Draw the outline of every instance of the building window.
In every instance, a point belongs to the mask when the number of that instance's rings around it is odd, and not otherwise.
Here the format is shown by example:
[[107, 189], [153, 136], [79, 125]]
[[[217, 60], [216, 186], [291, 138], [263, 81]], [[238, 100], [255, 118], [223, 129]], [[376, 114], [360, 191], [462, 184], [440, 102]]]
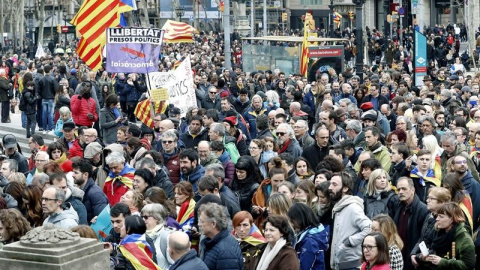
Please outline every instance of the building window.
[[322, 5], [322, 0], [301, 0], [301, 5]]

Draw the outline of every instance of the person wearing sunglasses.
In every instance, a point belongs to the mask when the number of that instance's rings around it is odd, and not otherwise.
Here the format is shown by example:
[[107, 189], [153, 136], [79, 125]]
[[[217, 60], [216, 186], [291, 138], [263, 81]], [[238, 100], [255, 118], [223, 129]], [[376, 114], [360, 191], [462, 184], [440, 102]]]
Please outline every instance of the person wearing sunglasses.
[[277, 138], [280, 148], [280, 149], [277, 154], [285, 153], [283, 152], [291, 154], [294, 159], [296, 159], [301, 155], [303, 151], [295, 137], [294, 131], [290, 125], [285, 123], [281, 123], [277, 128], [276, 132]]
[[180, 149], [177, 147], [178, 137], [177, 133], [172, 129], [165, 131], [162, 135], [161, 143], [163, 148], [162, 153], [164, 161], [169, 173], [171, 182], [175, 185], [180, 182], [180, 161], [179, 157]]

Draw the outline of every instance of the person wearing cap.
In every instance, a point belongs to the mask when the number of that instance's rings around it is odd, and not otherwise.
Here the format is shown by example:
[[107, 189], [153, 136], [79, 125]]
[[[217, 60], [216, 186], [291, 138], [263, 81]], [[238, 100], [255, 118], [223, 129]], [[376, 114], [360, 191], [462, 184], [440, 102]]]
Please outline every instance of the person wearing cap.
[[248, 155], [248, 150], [246, 141], [246, 137], [240, 129], [236, 127], [238, 123], [238, 119], [234, 116], [228, 116], [230, 117], [225, 117], [223, 120], [223, 124], [225, 128], [226, 135], [229, 136], [233, 137], [235, 140], [235, 144], [238, 150], [240, 155]]
[[4, 152], [5, 155], [10, 159], [14, 159], [18, 164], [18, 172], [24, 173], [24, 174], [28, 172], [29, 171], [28, 166], [28, 161], [26, 157], [18, 151], [19, 147], [15, 136], [11, 134], [7, 134], [3, 136], [2, 141]]
[[73, 67], [70, 71], [69, 75], [67, 77], [68, 82], [69, 86], [73, 89], [76, 89], [78, 85], [78, 80], [76, 76], [77, 70], [74, 68]]
[[97, 142], [90, 142], [85, 148], [83, 157], [84, 159], [89, 161], [93, 166], [97, 167], [101, 165], [101, 156], [103, 152], [103, 148], [101, 144]]
[[75, 132], [76, 128], [74, 123], [72, 122], [65, 122], [63, 125], [62, 131], [64, 135], [62, 139], [59, 140], [63, 145], [65, 149], [67, 149], [69, 153], [69, 157], [71, 158], [75, 156], [83, 156], [83, 150], [80, 145], [79, 141], [75, 134]]

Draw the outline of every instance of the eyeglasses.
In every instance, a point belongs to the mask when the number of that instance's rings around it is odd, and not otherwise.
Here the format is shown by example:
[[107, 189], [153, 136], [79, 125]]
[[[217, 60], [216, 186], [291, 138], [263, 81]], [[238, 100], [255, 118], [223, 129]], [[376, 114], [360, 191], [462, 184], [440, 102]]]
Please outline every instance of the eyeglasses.
[[42, 201], [48, 201], [46, 202], [51, 201], [59, 201], [56, 199], [54, 199], [42, 197], [41, 200]]
[[217, 94], [217, 92], [208, 92], [211, 94]]
[[277, 132], [275, 133], [279, 136], [283, 136], [287, 133], [283, 132]]
[[159, 122], [163, 120], [160, 119], [154, 119], [154, 122]]
[[141, 216], [144, 220], [149, 219], [147, 218], [152, 217], [154, 216], [149, 216], [143, 215], [145, 216]]
[[171, 144], [175, 141], [163, 141], [162, 139], [162, 143], [165, 144]]
[[362, 249], [365, 250], [370, 251], [374, 248], [378, 246], [364, 245], [362, 245]]

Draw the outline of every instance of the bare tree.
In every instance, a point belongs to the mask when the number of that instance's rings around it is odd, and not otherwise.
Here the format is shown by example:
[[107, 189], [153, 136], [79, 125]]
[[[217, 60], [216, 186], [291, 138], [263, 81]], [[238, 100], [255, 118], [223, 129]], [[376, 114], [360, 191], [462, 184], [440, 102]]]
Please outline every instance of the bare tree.
[[38, 29], [39, 27], [38, 40], [38, 45], [42, 45], [43, 47], [44, 29], [45, 11], [45, 4], [46, 0], [39, 0], [40, 2], [38, 13], [39, 14], [38, 18], [39, 24]]

